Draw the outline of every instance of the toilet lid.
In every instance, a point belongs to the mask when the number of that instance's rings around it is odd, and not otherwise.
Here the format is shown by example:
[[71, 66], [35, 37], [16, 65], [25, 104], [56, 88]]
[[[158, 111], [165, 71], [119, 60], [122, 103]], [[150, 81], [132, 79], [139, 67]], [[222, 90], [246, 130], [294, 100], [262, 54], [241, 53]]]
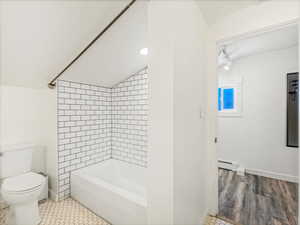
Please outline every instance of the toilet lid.
[[45, 179], [42, 175], [31, 172], [17, 176], [5, 179], [3, 182], [2, 187], [5, 190], [9, 192], [22, 192], [33, 189], [39, 186], [43, 183]]

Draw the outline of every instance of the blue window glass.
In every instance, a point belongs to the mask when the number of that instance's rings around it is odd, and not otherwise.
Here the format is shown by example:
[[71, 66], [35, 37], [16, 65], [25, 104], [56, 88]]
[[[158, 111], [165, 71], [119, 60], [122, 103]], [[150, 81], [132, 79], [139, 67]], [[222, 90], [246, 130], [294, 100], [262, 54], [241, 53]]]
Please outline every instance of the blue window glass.
[[221, 88], [218, 88], [218, 111], [221, 111], [222, 110], [221, 101]]
[[234, 88], [227, 88], [225, 89], [224, 87], [223, 92], [223, 109], [234, 109]]

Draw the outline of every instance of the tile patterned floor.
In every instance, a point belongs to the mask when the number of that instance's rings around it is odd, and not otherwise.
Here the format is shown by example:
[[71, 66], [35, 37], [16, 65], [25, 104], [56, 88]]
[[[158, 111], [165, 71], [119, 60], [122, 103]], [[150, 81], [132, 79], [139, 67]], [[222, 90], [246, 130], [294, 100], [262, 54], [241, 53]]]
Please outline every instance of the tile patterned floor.
[[[39, 225], [110, 225], [105, 220], [99, 217], [84, 207], [77, 202], [69, 198], [63, 201], [56, 202], [49, 200], [44, 203], [40, 204], [40, 210], [42, 221]], [[5, 214], [8, 212], [5, 209], [4, 212], [0, 213], [0, 225], [5, 225], [4, 220], [5, 222]]]
[[[49, 200], [39, 206], [42, 219], [41, 225], [111, 225], [103, 219], [99, 217], [89, 210], [84, 207], [76, 201], [70, 198], [63, 201], [56, 202]], [[212, 217], [208, 217], [205, 225], [233, 225], [216, 218]], [[0, 225], [5, 225], [5, 217], [7, 213], [7, 209], [3, 210], [0, 210]]]

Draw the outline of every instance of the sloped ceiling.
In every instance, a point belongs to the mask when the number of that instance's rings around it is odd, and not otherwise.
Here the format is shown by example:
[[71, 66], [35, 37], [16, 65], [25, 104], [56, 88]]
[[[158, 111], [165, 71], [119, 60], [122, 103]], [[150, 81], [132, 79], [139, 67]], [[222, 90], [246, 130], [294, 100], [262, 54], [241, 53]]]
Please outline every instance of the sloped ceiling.
[[[46, 87], [48, 82], [92, 40], [129, 2], [124, 0], [116, 1], [48, 1], [37, 0], [33, 1], [1, 1], [1, 84], [40, 88]], [[63, 79], [109, 86], [123, 79], [146, 64], [146, 58], [139, 55], [139, 49], [146, 46], [146, 19], [145, 8], [140, 3], [129, 10], [127, 14], [93, 47], [64, 75]]]
[[65, 74], [61, 79], [65, 79], [74, 81], [101, 85], [110, 87], [123, 80], [147, 65], [147, 57], [139, 54], [141, 49], [147, 47], [147, 9], [144, 0], [136, 3], [120, 19], [115, 25], [111, 27], [107, 33], [101, 38], [80, 58], [78, 62], [73, 65]]
[[[49, 1], [39, 0], [24, 1], [20, 0], [10, 1], [0, 1], [1, 10], [0, 14], [1, 26], [0, 40], [1, 56], [1, 84], [43, 88], [47, 87], [47, 83], [67, 65], [130, 1], [128, 0], [94, 0], [61, 1], [53, 0]], [[111, 86], [127, 77], [136, 71], [147, 65], [147, 57], [139, 55], [139, 50], [147, 46], [147, 1], [138, 1], [118, 22], [63, 75], [62, 79], [105, 86]], [[207, 23], [211, 25], [222, 18], [239, 10], [259, 3], [265, 0], [200, 0], [199, 6]]]

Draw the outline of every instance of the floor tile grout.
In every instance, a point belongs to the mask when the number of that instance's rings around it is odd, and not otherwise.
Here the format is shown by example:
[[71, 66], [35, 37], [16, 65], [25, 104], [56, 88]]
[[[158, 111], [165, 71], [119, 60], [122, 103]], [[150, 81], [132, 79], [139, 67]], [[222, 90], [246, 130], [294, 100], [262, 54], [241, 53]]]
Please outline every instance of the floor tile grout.
[[[79, 202], [73, 199], [69, 198], [62, 201], [57, 202], [50, 200], [48, 200], [39, 204], [40, 213], [41, 215], [42, 221], [39, 225], [111, 225], [104, 219], [98, 216], [93, 212], [85, 207]], [[205, 225], [234, 225], [225, 221], [215, 217], [209, 216], [206, 221]], [[8, 208], [0, 211], [0, 225], [5, 225], [5, 218], [8, 212]]]

